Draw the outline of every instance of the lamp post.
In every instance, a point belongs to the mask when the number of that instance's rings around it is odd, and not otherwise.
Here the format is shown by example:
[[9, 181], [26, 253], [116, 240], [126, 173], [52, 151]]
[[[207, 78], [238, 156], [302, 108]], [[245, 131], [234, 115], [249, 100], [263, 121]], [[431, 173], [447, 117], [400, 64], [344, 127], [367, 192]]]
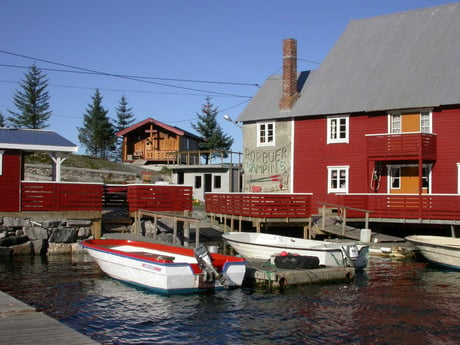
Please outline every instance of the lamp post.
[[[237, 170], [237, 191], [240, 192], [241, 192], [241, 172], [242, 174], [241, 166], [242, 162], [241, 164], [240, 156], [239, 155]], [[232, 123], [238, 127], [242, 130], [244, 128], [238, 122], [233, 120], [229, 115], [226, 114], [222, 117], [227, 121], [228, 121]], [[232, 171], [233, 169], [233, 162], [231, 163], [232, 167]], [[232, 179], [232, 186], [233, 184], [233, 177]]]
[[234, 124], [240, 128], [241, 130], [242, 126], [239, 124], [238, 123], [238, 122], [233, 120], [229, 115], [225, 114], [223, 117], [225, 120], [230, 122]]

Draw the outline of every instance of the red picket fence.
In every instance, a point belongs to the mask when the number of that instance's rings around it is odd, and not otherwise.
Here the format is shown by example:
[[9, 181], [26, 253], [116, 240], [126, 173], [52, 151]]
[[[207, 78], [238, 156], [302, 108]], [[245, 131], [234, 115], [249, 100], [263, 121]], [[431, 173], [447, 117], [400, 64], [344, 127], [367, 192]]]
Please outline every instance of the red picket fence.
[[21, 185], [21, 211], [33, 211], [37, 212], [54, 211], [102, 211], [102, 204], [103, 184], [73, 183], [41, 182], [23, 182]]
[[239, 215], [247, 217], [268, 218], [305, 218], [311, 216], [312, 198], [312, 194], [292, 194], [270, 193], [206, 193], [205, 198], [206, 212], [211, 213], [233, 215]]

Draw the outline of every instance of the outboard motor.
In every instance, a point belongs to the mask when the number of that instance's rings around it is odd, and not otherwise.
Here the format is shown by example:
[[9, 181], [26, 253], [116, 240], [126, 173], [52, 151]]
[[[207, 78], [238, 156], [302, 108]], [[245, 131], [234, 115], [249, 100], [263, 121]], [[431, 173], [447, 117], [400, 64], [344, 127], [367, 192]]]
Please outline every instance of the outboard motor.
[[227, 280], [223, 275], [218, 273], [216, 269], [212, 263], [212, 258], [210, 254], [206, 248], [202, 245], [201, 245], [193, 250], [198, 263], [203, 272], [205, 272], [207, 277], [208, 277], [207, 281], [213, 281], [217, 278], [224, 286]]
[[359, 251], [357, 245], [353, 244], [348, 244], [350, 245], [346, 245], [346, 246], [343, 250], [349, 262], [350, 267], [351, 266], [355, 266], [356, 264], [356, 262], [359, 256]]

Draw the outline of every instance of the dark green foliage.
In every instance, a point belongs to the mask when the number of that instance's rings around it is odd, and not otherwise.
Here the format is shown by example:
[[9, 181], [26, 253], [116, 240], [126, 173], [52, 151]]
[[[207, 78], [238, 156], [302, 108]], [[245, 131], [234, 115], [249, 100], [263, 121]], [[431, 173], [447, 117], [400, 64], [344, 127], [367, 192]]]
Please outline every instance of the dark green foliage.
[[110, 153], [115, 149], [115, 140], [114, 127], [111, 123], [109, 118], [107, 115], [108, 111], [103, 108], [102, 103], [102, 97], [97, 88], [95, 93], [92, 97], [92, 103], [88, 105], [83, 121], [83, 128], [78, 128], [79, 134], [78, 138], [81, 144], [85, 145], [87, 154], [93, 157], [104, 158], [104, 159], [110, 157]]
[[13, 99], [17, 112], [8, 110], [11, 115], [8, 119], [9, 122], [13, 128], [43, 129], [48, 126], [47, 122], [51, 115], [51, 111], [49, 111], [49, 101], [50, 97], [46, 89], [48, 85], [48, 80], [41, 70], [34, 65], [33, 64], [25, 75], [25, 79], [20, 85], [23, 90], [17, 90]]
[[117, 116], [117, 121], [115, 126], [117, 132], [127, 128], [131, 126], [134, 122], [135, 120], [134, 116], [132, 112], [132, 108], [128, 107], [128, 103], [125, 96], [123, 95], [120, 100], [119, 103], [118, 107], [116, 108]]
[[[115, 126], [116, 133], [129, 127], [133, 124], [135, 120], [134, 116], [132, 112], [132, 108], [128, 107], [128, 103], [125, 96], [123, 95], [120, 100], [117, 109], [116, 107], [117, 116], [117, 120]], [[117, 137], [116, 142], [116, 151], [115, 160], [120, 161], [122, 157], [122, 137]]]
[[[204, 141], [200, 145], [200, 150], [205, 151], [224, 151], [226, 152], [230, 150], [233, 143], [233, 138], [223, 133], [221, 126], [217, 122], [218, 109], [211, 102], [211, 98], [208, 96], [205, 103], [202, 105], [201, 114], [197, 113], [198, 121], [196, 124], [192, 124], [192, 127], [203, 137]], [[202, 155], [206, 162], [208, 164], [211, 157], [221, 156], [218, 152], [213, 154], [204, 154]], [[228, 156], [226, 153], [224, 157]]]
[[4, 117], [2, 113], [0, 111], [0, 127], [4, 127], [6, 126]]

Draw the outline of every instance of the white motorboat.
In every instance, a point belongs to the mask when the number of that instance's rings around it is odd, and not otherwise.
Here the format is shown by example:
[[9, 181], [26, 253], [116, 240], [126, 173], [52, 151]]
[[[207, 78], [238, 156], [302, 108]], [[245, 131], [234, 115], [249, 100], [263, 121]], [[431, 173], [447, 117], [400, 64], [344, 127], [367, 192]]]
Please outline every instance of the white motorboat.
[[406, 236], [405, 239], [415, 245], [416, 249], [422, 254], [424, 258], [433, 263], [439, 265], [460, 270], [460, 238], [440, 236], [416, 235]]
[[246, 232], [227, 232], [222, 236], [232, 247], [237, 253], [247, 259], [262, 259], [267, 260], [275, 256], [289, 254], [307, 256], [315, 256], [319, 258], [319, 265], [329, 267], [337, 267], [352, 266], [358, 269], [363, 269], [368, 265], [369, 245], [358, 244], [351, 242], [330, 242], [282, 236], [273, 234]]
[[238, 287], [242, 285], [246, 269], [246, 260], [239, 257], [210, 253], [202, 246], [194, 249], [163, 244], [117, 239], [84, 240], [81, 244], [96, 262], [104, 273], [111, 277], [133, 285], [167, 294], [193, 292], [216, 289]]

